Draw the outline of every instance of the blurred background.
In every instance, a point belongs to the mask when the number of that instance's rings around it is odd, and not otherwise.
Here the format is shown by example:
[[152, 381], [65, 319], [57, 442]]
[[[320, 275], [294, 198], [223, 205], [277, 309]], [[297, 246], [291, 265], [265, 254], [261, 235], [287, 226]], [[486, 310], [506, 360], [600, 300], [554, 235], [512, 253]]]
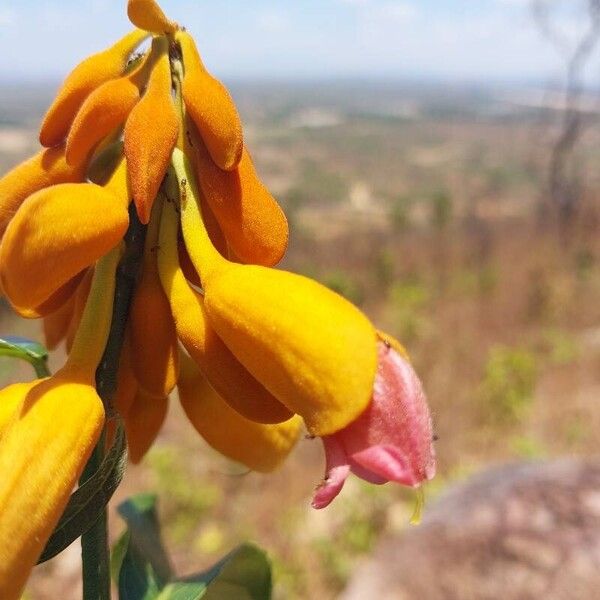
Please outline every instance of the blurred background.
[[[285, 267], [314, 277], [359, 305], [380, 326], [405, 343], [423, 380], [435, 417], [439, 475], [427, 489], [428, 505], [421, 528], [408, 528], [415, 497], [399, 487], [376, 488], [352, 479], [330, 509], [317, 513], [308, 506], [312, 490], [322, 476], [324, 465], [320, 442], [304, 440], [281, 471], [271, 477], [250, 474], [216, 456], [197, 436], [174, 401], [159, 440], [141, 466], [129, 468], [117, 500], [139, 491], [158, 491], [166, 541], [182, 574], [210, 564], [238, 543], [250, 538], [269, 550], [275, 564], [277, 599], [379, 598], [593, 598], [600, 582], [600, 438], [600, 171], [600, 0], [299, 0], [295, 2], [163, 0], [164, 11], [191, 31], [210, 70], [228, 84], [244, 118], [248, 146], [265, 181], [285, 208], [293, 230]], [[124, 3], [105, 0], [0, 0], [0, 174], [36, 150], [39, 120], [65, 74], [84, 57], [108, 45], [128, 29]], [[79, 598], [78, 544], [36, 572], [27, 595], [30, 600]], [[39, 323], [17, 320], [3, 304], [0, 315], [0, 332], [42, 339]], [[2, 383], [31, 376], [26, 368], [1, 360]], [[111, 513], [113, 534], [122, 526]]]

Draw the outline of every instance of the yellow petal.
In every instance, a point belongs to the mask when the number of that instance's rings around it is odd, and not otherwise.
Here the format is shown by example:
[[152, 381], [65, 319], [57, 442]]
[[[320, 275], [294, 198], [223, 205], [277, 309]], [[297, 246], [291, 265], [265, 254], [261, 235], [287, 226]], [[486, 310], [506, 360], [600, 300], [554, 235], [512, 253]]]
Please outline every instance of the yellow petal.
[[139, 385], [149, 395], [160, 398], [167, 397], [175, 387], [178, 375], [178, 345], [176, 332], [169, 302], [161, 285], [156, 264], [156, 255], [158, 251], [158, 230], [160, 219], [160, 204], [156, 204], [151, 223], [146, 236], [144, 261], [142, 276], [136, 288], [130, 312], [130, 333], [132, 366]]
[[140, 30], [135, 30], [125, 36], [111, 47], [89, 57], [79, 64], [69, 75], [64, 82], [57, 96], [44, 117], [40, 132], [40, 142], [43, 146], [50, 147], [55, 146], [63, 142], [80, 107], [91, 92], [106, 81], [120, 77], [124, 72], [130, 55], [148, 34]]
[[126, 232], [129, 220], [127, 209], [113, 194], [94, 184], [61, 184], [36, 192], [25, 201], [7, 228], [0, 249], [0, 277], [3, 289], [10, 302], [21, 308], [35, 308], [44, 302], [59, 288], [118, 244]]
[[242, 158], [243, 140], [242, 123], [234, 103], [228, 91], [222, 83], [210, 75], [204, 66], [198, 52], [194, 41], [190, 34], [181, 30], [176, 37], [181, 47], [184, 65], [183, 94], [185, 105], [203, 140], [215, 164], [220, 168], [228, 171], [236, 168]]
[[125, 126], [124, 145], [132, 192], [140, 220], [145, 224], [149, 222], [152, 206], [168, 167], [173, 149], [177, 141], [179, 130], [179, 118], [170, 93], [172, 84], [167, 42], [166, 38], [154, 38], [152, 52], [155, 60], [146, 92], [130, 114]]
[[174, 33], [178, 27], [177, 23], [172, 21], [167, 18], [155, 0], [128, 0], [127, 14], [130, 20], [136, 27], [158, 34], [165, 34]]
[[127, 76], [104, 83], [93, 91], [86, 99], [75, 117], [67, 139], [66, 150], [66, 158], [69, 164], [78, 165], [85, 162], [89, 154], [99, 142], [123, 123], [139, 99], [139, 89]]
[[236, 265], [230, 263], [229, 267], [216, 272], [205, 284], [204, 304], [211, 323], [219, 335], [242, 364], [277, 398], [291, 410], [304, 418], [310, 432], [315, 435], [329, 435], [343, 428], [358, 417], [370, 402], [377, 366], [376, 331], [367, 318], [345, 299], [310, 279], [294, 274], [256, 266]]
[[139, 464], [156, 439], [165, 420], [168, 409], [168, 398], [154, 398], [139, 390], [125, 418], [125, 426], [128, 446], [129, 458], [133, 464]]
[[74, 297], [74, 305], [66, 335], [66, 346], [67, 352], [70, 352], [74, 340], [82, 318], [89, 295], [94, 274], [94, 269], [90, 268], [85, 273], [83, 278], [79, 284]]
[[13, 384], [0, 390], [0, 440], [1, 440], [8, 426], [14, 418], [17, 410], [21, 406], [26, 395], [33, 387], [39, 384], [38, 380], [29, 382]]
[[63, 145], [55, 148], [45, 149], [8, 172], [0, 181], [0, 238], [14, 215], [25, 199], [33, 193], [56, 184], [83, 181], [84, 168], [80, 166], [73, 167], [67, 164], [65, 157], [65, 149]]
[[91, 386], [73, 383], [55, 377], [37, 384], [26, 394], [20, 407], [7, 427], [0, 443], [0, 567], [0, 597], [7, 600], [15, 600], [19, 598], [27, 578], [64, 510], [74, 487], [99, 437], [104, 421], [104, 412], [101, 400]]
[[284, 421], [290, 418], [291, 413], [248, 372], [233, 355], [216, 333], [208, 320], [201, 296], [192, 290], [188, 284], [178, 263], [177, 242], [177, 216], [171, 204], [167, 203], [163, 211], [161, 226], [159, 261], [159, 269], [161, 281], [170, 303], [178, 336], [180, 340], [217, 392], [238, 412], [248, 418], [258, 422], [273, 423]]
[[230, 172], [221, 171], [212, 161], [205, 148], [199, 141], [196, 145], [198, 179], [201, 190], [216, 218], [234, 254], [245, 263], [273, 266], [281, 260], [287, 249], [289, 235], [287, 219], [281, 208], [257, 175], [249, 154], [245, 149], [238, 168]]
[[271, 425], [264, 425], [246, 419], [228, 405], [214, 390], [190, 358], [185, 356], [182, 360], [182, 371], [178, 385], [180, 401], [189, 419], [195, 428], [211, 447], [230, 459], [240, 463], [255, 471], [266, 473], [274, 470], [283, 462], [298, 440], [303, 420], [296, 416], [283, 423]]

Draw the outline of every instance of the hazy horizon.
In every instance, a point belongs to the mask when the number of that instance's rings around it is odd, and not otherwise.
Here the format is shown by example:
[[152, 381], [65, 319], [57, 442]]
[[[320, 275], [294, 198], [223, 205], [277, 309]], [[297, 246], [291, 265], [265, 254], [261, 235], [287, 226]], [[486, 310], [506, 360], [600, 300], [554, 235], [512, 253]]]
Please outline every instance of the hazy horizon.
[[[170, 16], [190, 29], [194, 35], [208, 67], [225, 80], [311, 81], [316, 80], [378, 79], [434, 82], [513, 83], [559, 81], [563, 75], [564, 66], [561, 52], [544, 38], [533, 20], [529, 0], [422, 0], [305, 0], [283, 5], [273, 0], [258, 0], [251, 4], [238, 0], [215, 4], [200, 0], [163, 0], [162, 6]], [[84, 57], [107, 46], [130, 28], [125, 13], [125, 1], [103, 0], [24, 0], [0, 7], [0, 53], [11, 58], [0, 65], [0, 82], [58, 82]], [[567, 47], [585, 30], [587, 23], [578, 0], [560, 9], [560, 27]]]

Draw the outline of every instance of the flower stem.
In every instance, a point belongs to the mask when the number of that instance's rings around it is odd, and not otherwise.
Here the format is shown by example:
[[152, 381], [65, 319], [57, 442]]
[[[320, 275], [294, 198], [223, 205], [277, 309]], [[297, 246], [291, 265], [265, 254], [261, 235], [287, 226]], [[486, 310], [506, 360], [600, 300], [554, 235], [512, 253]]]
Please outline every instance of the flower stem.
[[[125, 239], [126, 249], [117, 269], [115, 293], [110, 333], [104, 353], [96, 372], [96, 389], [104, 403], [107, 419], [114, 416], [113, 400], [117, 385], [117, 380], [120, 358], [131, 301], [134, 291], [143, 254], [145, 234], [145, 227], [140, 223], [133, 203], [130, 208], [130, 224]], [[103, 509], [97, 521], [82, 537], [81, 545], [82, 551], [83, 600], [110, 600], [111, 594], [107, 507]], [[86, 466], [80, 481], [80, 486], [95, 473], [102, 463], [106, 449], [105, 435], [103, 433]]]

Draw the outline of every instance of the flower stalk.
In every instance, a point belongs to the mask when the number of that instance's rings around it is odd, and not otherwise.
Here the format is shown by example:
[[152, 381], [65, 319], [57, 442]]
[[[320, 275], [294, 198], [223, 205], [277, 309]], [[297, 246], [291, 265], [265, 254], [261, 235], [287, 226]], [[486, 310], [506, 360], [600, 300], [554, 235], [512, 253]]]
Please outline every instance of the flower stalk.
[[[125, 251], [117, 269], [112, 319], [107, 344], [96, 374], [96, 389], [104, 404], [107, 418], [115, 417], [113, 402], [117, 386], [117, 379], [129, 310], [142, 260], [146, 229], [140, 222], [133, 204], [130, 210], [130, 224], [125, 239]], [[110, 600], [111, 595], [110, 578], [110, 558], [109, 549], [107, 508], [105, 507], [94, 525], [81, 538], [83, 594], [83, 600]], [[101, 436], [85, 468], [79, 484], [84, 484], [100, 467], [104, 458], [106, 445], [106, 429]]]

